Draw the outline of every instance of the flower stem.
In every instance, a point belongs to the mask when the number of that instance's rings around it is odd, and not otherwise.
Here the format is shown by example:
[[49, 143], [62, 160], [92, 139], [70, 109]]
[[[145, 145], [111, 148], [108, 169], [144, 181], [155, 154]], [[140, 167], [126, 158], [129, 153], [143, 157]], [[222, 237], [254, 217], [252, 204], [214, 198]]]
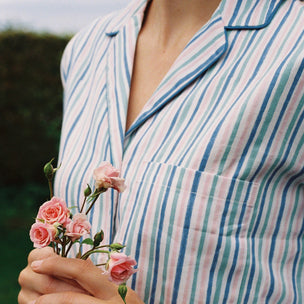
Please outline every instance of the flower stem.
[[60, 255], [60, 247], [59, 249], [58, 243], [55, 243], [56, 254], [59, 255]]
[[53, 196], [53, 195], [52, 180], [50, 179], [48, 179], [48, 182], [50, 194], [50, 198], [54, 197]]
[[73, 243], [71, 240], [69, 246], [66, 251], [66, 257], [69, 252], [73, 244]]
[[88, 251], [80, 257], [81, 259], [86, 260], [91, 254], [96, 253], [105, 253], [109, 254], [111, 252], [104, 250], [95, 250], [94, 248]]
[[66, 237], [64, 235], [63, 237], [62, 246], [62, 250], [61, 255], [62, 257], [66, 257], [66, 251], [65, 251], [67, 243], [66, 241]]
[[94, 266], [104, 266], [108, 263], [99, 263], [101, 264], [97, 264]]
[[83, 210], [85, 205], [86, 199], [86, 197], [85, 197], [81, 207], [80, 213], [82, 213]]
[[87, 215], [92, 208], [96, 201], [98, 197], [97, 195], [93, 200], [90, 206], [86, 212], [85, 214]]

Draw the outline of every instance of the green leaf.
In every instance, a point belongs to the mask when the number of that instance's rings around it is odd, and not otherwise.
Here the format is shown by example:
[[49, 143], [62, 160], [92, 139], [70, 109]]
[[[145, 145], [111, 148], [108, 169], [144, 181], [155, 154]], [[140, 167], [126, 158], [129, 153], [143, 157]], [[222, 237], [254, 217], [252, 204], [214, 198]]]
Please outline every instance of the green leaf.
[[36, 218], [36, 220], [40, 222], [45, 223], [45, 220], [44, 219]]
[[92, 245], [93, 247], [94, 243], [93, 240], [91, 238], [88, 238], [84, 239], [82, 242], [81, 240], [81, 244], [85, 244]]
[[77, 206], [72, 206], [67, 208], [70, 210], [77, 208], [79, 207]]

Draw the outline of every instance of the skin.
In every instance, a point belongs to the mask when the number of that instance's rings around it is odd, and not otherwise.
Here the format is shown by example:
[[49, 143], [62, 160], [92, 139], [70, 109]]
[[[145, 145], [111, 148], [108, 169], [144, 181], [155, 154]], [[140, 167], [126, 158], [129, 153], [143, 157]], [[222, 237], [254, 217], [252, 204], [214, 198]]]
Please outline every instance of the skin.
[[[153, 0], [147, 10], [144, 22], [137, 41], [129, 100], [126, 128], [129, 128], [181, 52], [192, 37], [209, 19], [221, 0]], [[21, 289], [18, 298], [18, 304], [68, 304], [73, 303], [100, 304], [123, 303], [117, 292], [117, 286], [110, 282], [104, 274], [89, 261], [62, 258], [54, 254], [51, 248], [35, 249], [29, 254], [27, 267], [20, 273], [19, 282]], [[128, 304], [143, 303], [132, 289], [128, 289], [126, 300]]]
[[[95, 304], [102, 304], [123, 303], [117, 292], [117, 285], [109, 281], [107, 276], [89, 260], [71, 259], [63, 258], [53, 253], [52, 248], [47, 247], [42, 249], [36, 249], [31, 252], [28, 259], [28, 266], [20, 273], [19, 282], [21, 289], [18, 298], [18, 304], [49, 304], [53, 303], [60, 304], [78, 304], [82, 303]], [[127, 294], [126, 301], [131, 304], [139, 304], [143, 303], [133, 290], [129, 289]]]

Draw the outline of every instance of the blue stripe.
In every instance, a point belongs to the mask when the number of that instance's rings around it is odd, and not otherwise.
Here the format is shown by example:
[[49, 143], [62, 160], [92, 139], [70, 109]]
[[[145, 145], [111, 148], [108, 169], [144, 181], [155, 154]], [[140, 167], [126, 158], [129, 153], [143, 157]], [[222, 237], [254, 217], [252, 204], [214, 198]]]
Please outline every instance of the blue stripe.
[[235, 249], [231, 268], [230, 269], [228, 276], [224, 294], [224, 300], [229, 298], [228, 297], [230, 288], [234, 272], [237, 265], [237, 259], [239, 252], [239, 238], [242, 226], [242, 224], [246, 209], [248, 208], [246, 203], [248, 200], [250, 193], [252, 185], [253, 184], [250, 184], [247, 190], [245, 198], [242, 207], [240, 215], [238, 222], [238, 226], [237, 230], [235, 234]]
[[[128, 84], [130, 87], [131, 79], [130, 73], [129, 69], [128, 62], [127, 52], [124, 52], [124, 61], [125, 65], [124, 63], [125, 71], [126, 75]], [[123, 48], [126, 49], [127, 49], [126, 46], [126, 41], [128, 41], [126, 35], [126, 29], [124, 29], [123, 34], [123, 38], [124, 44]]]
[[[276, 240], [278, 233], [280, 229], [281, 222], [286, 203], [286, 198], [288, 190], [288, 189], [291, 185], [297, 178], [302, 176], [304, 173], [304, 166], [301, 171], [296, 175], [291, 178], [288, 182], [283, 191], [283, 195], [281, 205], [279, 211], [278, 218], [275, 229], [273, 233], [270, 250], [269, 257], [269, 262], [270, 280], [271, 278], [269, 290], [266, 297], [266, 302], [264, 303], [269, 303], [270, 300], [274, 290], [275, 283], [272, 264], [273, 257], [276, 244]], [[304, 119], [304, 115], [303, 114], [302, 119]]]
[[227, 197], [225, 201], [225, 205], [221, 219], [220, 225], [220, 229], [217, 243], [214, 255], [209, 274], [208, 286], [207, 290], [206, 303], [210, 303], [211, 299], [213, 279], [214, 277], [216, 265], [219, 257], [220, 250], [222, 243], [222, 239], [224, 227], [224, 225], [229, 208], [230, 204], [230, 199], [231, 199], [235, 184], [235, 180], [232, 180], [231, 185], [230, 185]]
[[[160, 247], [162, 236], [162, 232], [165, 216], [165, 212], [166, 210], [168, 197], [171, 191], [167, 188], [164, 199], [163, 198], [162, 202], [159, 225], [158, 229], [158, 233], [156, 243], [155, 255], [154, 260], [154, 264], [153, 281], [151, 290], [150, 301], [151, 304], [155, 302], [155, 295], [157, 284], [157, 279], [159, 267]], [[169, 179], [168, 185], [170, 186], [175, 175], [176, 169], [176, 167], [173, 167], [170, 178]]]
[[[69, 62], [66, 71], [66, 76], [65, 74], [66, 78], [68, 74], [69, 74], [72, 62], [72, 60], [73, 58], [74, 60], [73, 62], [75, 62], [77, 61], [79, 57], [81, 52], [82, 52], [85, 47], [87, 43], [87, 42], [91, 36], [92, 33], [95, 27], [92, 27], [92, 28], [88, 33], [87, 37], [85, 41], [82, 45], [78, 53], [75, 58], [75, 59], [72, 57], [74, 57], [74, 53], [76, 44], [73, 44], [72, 48]], [[75, 37], [76, 39], [76, 36]]]
[[[147, 128], [146, 130], [143, 134], [141, 138], [138, 141], [137, 139], [137, 144], [135, 148], [133, 149], [132, 156], [131, 158], [135, 157], [136, 153], [136, 151], [137, 153], [140, 147], [140, 145], [142, 141], [145, 137], [145, 136], [149, 130]], [[130, 170], [133, 164], [129, 163], [128, 164], [125, 171], [125, 175], [127, 175], [129, 170]], [[152, 120], [151, 124], [152, 126], [157, 117], [157, 115], [155, 115]]]
[[[189, 98], [197, 88], [199, 86], [199, 82], [197, 82], [197, 83], [193, 88], [189, 94], [185, 97], [185, 102], [181, 104], [179, 108], [177, 109], [166, 134], [163, 140], [156, 151], [155, 152], [152, 158], [154, 160], [161, 150], [170, 136], [173, 131], [174, 133], [174, 127], [180, 114], [181, 114], [182, 110]], [[184, 135], [182, 131], [181, 134], [176, 140], [172, 148], [168, 154], [167, 158], [165, 159], [165, 163], [169, 161], [170, 156], [176, 149], [176, 148], [181, 141], [181, 140]], [[189, 119], [189, 124], [186, 125], [184, 129], [186, 130], [195, 115], [197, 111], [195, 110], [194, 110], [190, 120]], [[196, 107], [196, 110], [199, 106], [199, 102]]]
[[[296, 279], [296, 267], [299, 260], [299, 257], [301, 253], [301, 239], [303, 238], [304, 232], [304, 218], [303, 221], [301, 229], [297, 239], [297, 252], [295, 256], [292, 271], [292, 282], [294, 293], [294, 299], [293, 303], [295, 304], [297, 303], [298, 295], [297, 297]], [[303, 254], [301, 258], [303, 259]]]
[[[269, 267], [270, 275], [271, 279], [270, 286], [268, 293], [266, 297], [266, 303], [269, 303], [269, 301], [273, 292], [274, 288], [275, 281], [274, 279], [272, 261], [274, 253], [275, 247], [276, 237], [277, 237], [283, 215], [284, 210], [285, 208], [287, 191], [291, 184], [295, 180], [299, 177], [303, 176], [304, 172], [304, 166], [301, 171], [296, 175], [291, 178], [285, 187], [280, 208], [277, 222], [272, 238], [270, 251], [269, 258]], [[304, 112], [302, 112], [302, 114], [299, 119], [292, 136], [291, 141], [292, 142], [294, 141], [299, 130], [304, 121]], [[290, 151], [291, 146], [290, 148], [286, 151]]]
[[238, 0], [237, 5], [236, 3], [235, 9], [231, 18], [229, 22], [229, 24], [233, 24], [233, 23], [238, 15], [240, 10], [240, 8], [243, 2], [243, 0]]
[[200, 177], [200, 173], [196, 171], [189, 198], [187, 206], [187, 209], [185, 217], [183, 230], [182, 239], [179, 252], [178, 263], [177, 262], [178, 268], [175, 277], [173, 293], [172, 298], [172, 303], [177, 303], [178, 293], [180, 289], [180, 285], [182, 270], [183, 267], [186, 250], [185, 250], [188, 238], [188, 235], [192, 214], [195, 198], [195, 194], [197, 191], [199, 183]]
[[[62, 155], [66, 154], [65, 153], [65, 150], [68, 143], [70, 137], [75, 127], [75, 126], [83, 113], [83, 111], [86, 106], [88, 99], [88, 97], [87, 97], [85, 102], [78, 115], [74, 121], [74, 122], [70, 128], [68, 134], [66, 138], [66, 140], [63, 146]], [[84, 71], [73, 90], [69, 96], [68, 98], [66, 95], [66, 100], [72, 97], [74, 91], [80, 82], [83, 78], [87, 71], [90, 65], [88, 65], [86, 70]], [[100, 63], [101, 61], [105, 55], [106, 51], [102, 54], [101, 58], [102, 57], [99, 61]], [[97, 71], [97, 68], [96, 69]]]
[[[121, 143], [119, 144], [123, 144], [124, 129], [121, 122], [121, 119], [117, 119], [118, 126], [119, 128], [119, 132], [121, 140]], [[115, 95], [116, 109], [120, 109], [118, 94], [118, 89], [121, 90], [121, 87], [116, 87], [115, 90]], [[114, 70], [115, 79], [117, 79], [117, 68], [119, 67], [115, 67]], [[116, 48], [114, 43], [113, 50], [113, 51], [116, 57]], [[116, 62], [118, 60], [115, 58], [114, 62]], [[120, 75], [120, 71], [118, 71], [118, 75]], [[110, 116], [109, 119], [111, 119]], [[109, 102], [111, 102], [110, 100]]]
[[[156, 173], [154, 176], [148, 195], [148, 200], [147, 198], [146, 202], [142, 215], [140, 223], [140, 227], [141, 227], [138, 233], [137, 243], [136, 247], [135, 256], [135, 260], [137, 260], [139, 259], [141, 243], [142, 236], [143, 230], [144, 221], [146, 216], [149, 203], [149, 199], [150, 199], [153, 186], [153, 184], [155, 181], [157, 176], [160, 169], [160, 167], [158, 167]], [[132, 285], [132, 289], [135, 289], [136, 277], [136, 273], [134, 276], [133, 274], [132, 282], [131, 287]], [[139, 193], [143, 185], [143, 183], [141, 183], [141, 184], [139, 187], [138, 191]], [[150, 166], [150, 164], [148, 164], [147, 171], [146, 169], [145, 176], [148, 171], [148, 169]]]
[[[83, 145], [78, 156], [77, 162], [74, 163], [73, 168], [73, 169], [67, 180], [66, 187], [67, 191], [69, 189], [71, 180], [72, 174], [80, 159], [86, 146], [84, 145]], [[75, 120], [69, 133], [68, 134], [67, 139], [65, 143], [64, 148], [64, 150], [66, 146], [71, 133], [75, 126], [77, 124], [80, 117], [83, 113], [83, 111], [86, 105], [86, 102], [85, 103], [81, 111]], [[89, 130], [87, 134], [86, 135], [86, 141], [90, 133], [90, 130], [92, 126], [93, 122], [93, 119], [90, 124]], [[95, 110], [98, 105], [97, 103], [95, 106]], [[79, 185], [78, 187], [83, 187], [83, 185]], [[79, 189], [78, 191], [78, 199], [79, 197]], [[104, 87], [102, 91], [103, 93], [104, 89]], [[87, 101], [89, 97], [85, 100]], [[69, 200], [68, 197], [67, 200]], [[63, 154], [64, 156], [64, 153]]]
[[254, 13], [255, 10], [258, 5], [259, 1], [256, 1], [255, 5], [252, 7], [250, 13], [249, 13], [245, 22], [245, 26], [248, 27], [248, 24], [251, 18], [253, 13]]
[[[91, 149], [91, 154], [89, 158], [87, 160], [87, 164], [84, 169], [81, 178], [81, 180], [84, 180], [85, 173], [86, 173], [89, 166], [93, 158], [94, 153], [96, 146], [98, 133], [96, 133], [95, 136], [93, 147], [92, 151]], [[75, 170], [76, 164], [81, 158], [82, 157], [85, 146], [84, 144], [78, 156], [77, 162], [76, 162], [72, 170], [73, 171]], [[86, 135], [85, 141], [86, 143], [89, 136], [91, 133], [92, 127], [94, 120], [91, 120], [90, 125], [90, 126]], [[107, 112], [105, 111], [104, 111], [102, 116], [101, 116], [99, 125], [98, 126], [98, 130], [99, 130], [101, 125], [103, 122]], [[80, 192], [82, 192], [84, 185], [80, 184], [78, 188], [78, 192], [77, 197], [79, 198], [81, 197]], [[105, 89], [104, 87], [100, 94], [100, 96], [102, 95]], [[96, 109], [98, 105], [97, 103], [95, 106], [94, 112], [96, 113]]]

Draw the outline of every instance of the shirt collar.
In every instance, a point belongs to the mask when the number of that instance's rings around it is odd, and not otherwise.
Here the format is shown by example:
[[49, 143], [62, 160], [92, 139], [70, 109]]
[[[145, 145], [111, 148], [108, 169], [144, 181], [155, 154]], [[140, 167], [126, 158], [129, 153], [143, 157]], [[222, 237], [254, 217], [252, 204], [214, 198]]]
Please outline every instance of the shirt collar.
[[265, 27], [270, 23], [280, 6], [285, 0], [237, 0], [233, 1], [229, 0], [223, 0], [220, 5], [221, 14], [226, 28], [229, 29], [257, 29]]
[[[125, 26], [128, 21], [132, 18], [136, 18], [140, 21], [138, 22], [142, 23], [144, 15], [145, 9], [149, 0], [134, 0], [124, 9], [117, 14], [116, 15], [108, 25], [106, 32], [106, 35], [111, 37], [116, 35], [120, 30], [121, 28]], [[138, 25], [141, 27], [141, 25], [142, 24]]]
[[[221, 15], [226, 29], [233, 30], [259, 29], [267, 26], [271, 21], [282, 3], [288, 0], [222, 0], [219, 6], [214, 14], [216, 15], [220, 14]], [[131, 17], [136, 18], [142, 22], [143, 17], [146, 6], [149, 0], [134, 0], [126, 8], [111, 21], [106, 32], [107, 36], [115, 36]], [[291, 0], [296, 1], [298, 0]]]

